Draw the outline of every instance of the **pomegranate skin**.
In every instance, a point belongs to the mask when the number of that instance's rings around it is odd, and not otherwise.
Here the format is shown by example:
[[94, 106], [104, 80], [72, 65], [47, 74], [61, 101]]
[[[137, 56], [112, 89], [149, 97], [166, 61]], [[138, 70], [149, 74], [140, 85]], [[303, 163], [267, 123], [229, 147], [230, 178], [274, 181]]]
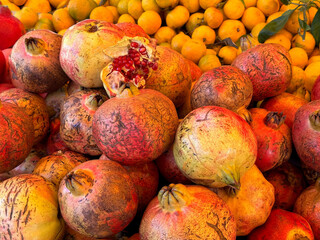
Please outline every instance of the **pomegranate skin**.
[[311, 93], [311, 101], [318, 100], [320, 99], [320, 75], [316, 80], [313, 86]]
[[304, 105], [297, 110], [295, 117], [292, 129], [292, 137], [295, 148], [300, 159], [306, 166], [320, 173], [320, 120], [319, 122], [320, 114], [320, 100], [315, 100]]
[[100, 150], [111, 160], [119, 162], [124, 165], [140, 164], [151, 161], [155, 159], [168, 149], [170, 145], [173, 141], [178, 124], [178, 118], [176, 110], [172, 101], [164, 95], [154, 90], [148, 89], [142, 89], [138, 94], [130, 97], [115, 97], [108, 100], [100, 106], [94, 115], [92, 126], [93, 131], [93, 135]]
[[292, 147], [291, 132], [288, 126], [284, 123], [284, 119], [283, 115], [276, 112], [268, 112], [267, 110], [259, 108], [252, 108], [250, 110], [252, 118], [250, 124], [257, 138], [258, 146], [258, 153], [257, 158], [255, 163], [259, 169], [263, 172], [267, 171], [277, 166], [279, 166], [284, 162], [288, 161], [291, 155], [292, 151]]
[[269, 43], [267, 44], [261, 44], [249, 49], [237, 56], [235, 60], [233, 61], [232, 66], [238, 67], [239, 69], [248, 74], [252, 82], [253, 86], [253, 95], [252, 99], [255, 101], [259, 101], [269, 97], [275, 96], [280, 94], [286, 90], [290, 83], [292, 75], [291, 62], [290, 56], [287, 49], [279, 44]]
[[149, 39], [150, 39], [150, 36], [147, 34], [145, 32], [139, 25], [133, 23], [127, 22], [122, 22], [120, 23], [114, 24], [123, 31], [124, 35], [129, 37], [133, 37], [138, 36], [143, 37]]

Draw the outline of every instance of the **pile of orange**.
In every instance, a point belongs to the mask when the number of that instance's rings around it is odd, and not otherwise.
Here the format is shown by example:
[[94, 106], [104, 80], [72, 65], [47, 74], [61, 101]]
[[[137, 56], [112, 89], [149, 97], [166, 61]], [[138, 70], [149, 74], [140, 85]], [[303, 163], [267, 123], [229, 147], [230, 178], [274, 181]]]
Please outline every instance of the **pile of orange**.
[[[64, 31], [77, 22], [87, 18], [107, 21], [115, 23], [124, 22], [130, 22], [138, 24], [151, 36], [157, 39], [158, 44], [169, 47], [179, 52], [185, 57], [198, 64], [203, 72], [223, 64], [231, 64], [233, 60], [241, 51], [259, 44], [258, 39], [258, 34], [267, 23], [280, 16], [288, 9], [294, 9], [296, 5], [283, 5], [280, 0], [108, 0], [104, 1], [98, 0], [0, 0], [3, 5], [7, 5], [16, 17], [22, 21], [26, 29], [48, 29], [63, 35]], [[292, 93], [304, 86], [310, 92], [316, 76], [320, 75], [320, 52], [314, 38], [310, 32], [306, 33], [305, 40], [298, 34], [299, 28], [298, 18], [303, 19], [303, 13], [295, 11], [283, 29], [265, 42], [270, 43], [278, 43], [289, 49], [293, 62], [293, 79], [287, 91]], [[318, 8], [314, 6], [307, 10], [307, 23], [311, 24]], [[233, 41], [234, 46], [220, 44], [226, 37]]]

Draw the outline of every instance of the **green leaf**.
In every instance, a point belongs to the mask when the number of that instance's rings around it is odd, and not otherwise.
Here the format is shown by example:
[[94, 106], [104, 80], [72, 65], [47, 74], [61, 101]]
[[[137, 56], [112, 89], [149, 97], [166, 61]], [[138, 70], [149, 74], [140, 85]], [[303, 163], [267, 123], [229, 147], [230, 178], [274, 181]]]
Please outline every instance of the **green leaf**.
[[289, 18], [296, 9], [295, 7], [295, 9], [291, 9], [286, 11], [279, 17], [273, 20], [266, 25], [260, 32], [258, 36], [258, 41], [261, 43], [263, 43], [269, 38], [278, 32], [284, 27], [287, 22]]
[[245, 3], [244, 0], [241, 0], [241, 1], [243, 4], [245, 8], [247, 8]]
[[319, 8], [312, 22], [311, 27], [311, 32], [313, 36], [314, 37], [317, 44], [319, 44], [320, 40], [320, 11]]
[[311, 28], [307, 23], [306, 21], [299, 18], [298, 17], [300, 27], [305, 31], [310, 31], [311, 29]]
[[282, 4], [283, 3], [285, 5], [289, 5], [290, 3], [290, 1], [288, 0], [280, 0]]

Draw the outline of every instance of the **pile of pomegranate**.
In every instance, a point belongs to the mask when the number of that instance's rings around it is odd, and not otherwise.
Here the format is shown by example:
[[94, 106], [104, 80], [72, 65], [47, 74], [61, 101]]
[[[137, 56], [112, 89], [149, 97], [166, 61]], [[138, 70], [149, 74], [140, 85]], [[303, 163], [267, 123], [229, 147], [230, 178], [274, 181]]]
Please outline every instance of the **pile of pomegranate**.
[[0, 239], [47, 240], [139, 239], [146, 240], [176, 240], [199, 239], [233, 240], [238, 239], [267, 240], [297, 239], [320, 240], [320, 109], [320, 78], [315, 82], [310, 101], [285, 92], [290, 83], [292, 75], [291, 60], [287, 50], [278, 44], [262, 44], [240, 53], [231, 66], [222, 66], [203, 72], [177, 52], [158, 44], [137, 25], [126, 23], [114, 24], [96, 20], [84, 20], [70, 27], [63, 37], [47, 30], [36, 30], [23, 33], [10, 45], [1, 48], [13, 47], [0, 53]]

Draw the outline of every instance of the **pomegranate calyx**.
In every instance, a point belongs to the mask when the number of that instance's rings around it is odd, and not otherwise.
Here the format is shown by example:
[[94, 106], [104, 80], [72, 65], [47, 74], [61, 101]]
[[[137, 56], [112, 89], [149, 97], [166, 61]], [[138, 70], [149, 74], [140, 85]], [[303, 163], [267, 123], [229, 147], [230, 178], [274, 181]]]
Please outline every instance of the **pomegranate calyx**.
[[85, 98], [84, 105], [85, 103], [86, 108], [90, 109], [91, 110], [97, 110], [106, 100], [103, 96], [97, 93], [95, 93], [88, 95], [84, 96]]
[[25, 44], [26, 50], [29, 54], [34, 55], [38, 55], [47, 53], [46, 52], [46, 43], [41, 39], [33, 37], [30, 37], [25, 39]]
[[77, 196], [86, 195], [89, 191], [93, 185], [94, 181], [91, 172], [87, 170], [79, 169], [78, 170], [72, 171], [67, 175], [65, 181], [66, 183], [66, 187], [73, 195]]
[[129, 37], [125, 36], [116, 44], [105, 49], [104, 52], [112, 60], [107, 66], [103, 68], [100, 74], [100, 77], [103, 83], [105, 89], [110, 98], [117, 96], [118, 93], [122, 91], [122, 87], [123, 83], [131, 82], [138, 88], [144, 88], [146, 84], [146, 80], [150, 75], [152, 71], [158, 69], [154, 43], [143, 37]]
[[93, 21], [95, 22], [91, 22], [85, 25], [84, 27], [87, 32], [92, 33], [97, 32], [99, 28], [98, 23], [99, 22]]
[[229, 187], [233, 189], [235, 190], [233, 191], [239, 190], [241, 185], [240, 182], [240, 176], [239, 171], [237, 171], [235, 167], [227, 169], [229, 168], [224, 167], [224, 169], [220, 169], [221, 173], [221, 177], [220, 175], [222, 182], [223, 182]]
[[284, 123], [286, 116], [285, 117], [281, 111], [281, 113], [275, 112], [269, 112], [264, 119], [264, 122], [266, 125], [267, 126], [274, 129], [277, 129]]
[[241, 107], [241, 108], [237, 110], [237, 114], [249, 123], [252, 122], [252, 119], [250, 111], [244, 107]]
[[163, 210], [170, 212], [179, 211], [183, 207], [187, 205], [188, 205], [191, 200], [191, 197], [186, 187], [182, 184], [170, 184], [169, 186], [165, 186], [159, 191], [158, 196], [159, 203]]
[[317, 131], [320, 131], [320, 110], [314, 112], [309, 116], [309, 120], [313, 129]]

